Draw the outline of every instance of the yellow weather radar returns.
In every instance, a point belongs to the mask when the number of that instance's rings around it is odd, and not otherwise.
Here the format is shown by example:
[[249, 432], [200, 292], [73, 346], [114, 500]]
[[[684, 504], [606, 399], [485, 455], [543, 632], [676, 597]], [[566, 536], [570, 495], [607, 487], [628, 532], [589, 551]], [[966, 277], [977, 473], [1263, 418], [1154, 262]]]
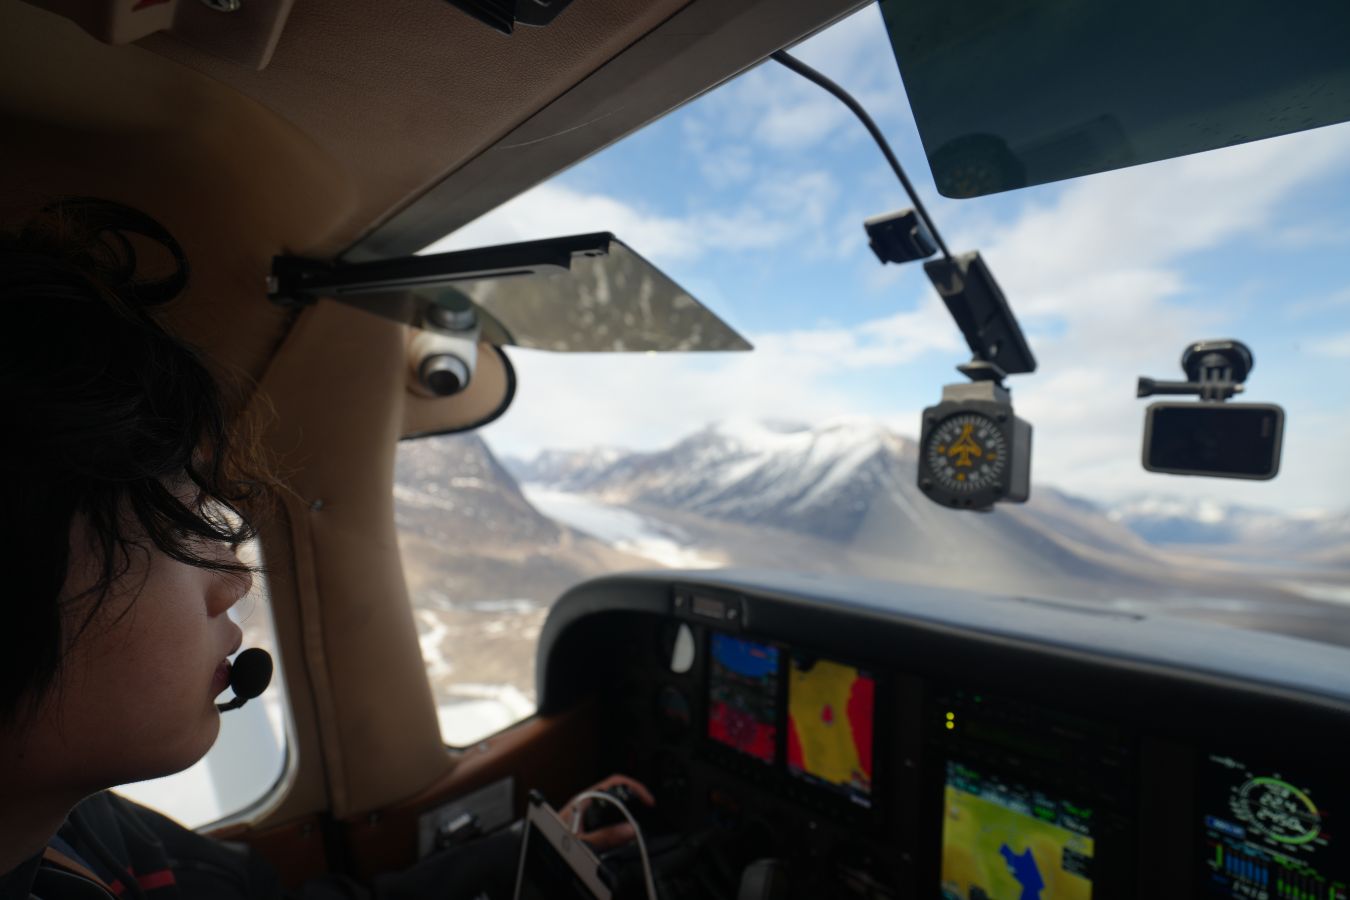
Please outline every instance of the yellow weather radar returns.
[[826, 660], [794, 655], [791, 662], [788, 690], [788, 769], [795, 776], [835, 791], [861, 806], [871, 806], [873, 729], [875, 682], [870, 676], [853, 667]]

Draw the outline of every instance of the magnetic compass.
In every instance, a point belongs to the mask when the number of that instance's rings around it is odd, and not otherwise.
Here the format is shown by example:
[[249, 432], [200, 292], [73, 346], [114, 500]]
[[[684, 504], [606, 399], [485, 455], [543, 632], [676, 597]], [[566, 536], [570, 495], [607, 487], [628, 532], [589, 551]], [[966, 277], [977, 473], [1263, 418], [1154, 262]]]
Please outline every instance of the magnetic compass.
[[[1003, 397], [997, 393], [992, 400], [966, 399], [973, 390], [945, 394], [943, 403], [925, 410], [918, 470], [920, 488], [935, 502], [962, 509], [986, 509], [1001, 501], [1025, 501], [1029, 491], [1030, 426], [1014, 416], [1010, 403], [999, 402]], [[954, 387], [976, 389], [976, 385]]]
[[1007, 466], [1008, 443], [1001, 425], [985, 415], [968, 411], [952, 416], [942, 421], [934, 428], [927, 441], [925, 454], [930, 474], [943, 488], [958, 494], [969, 494], [1001, 483], [1001, 477]]

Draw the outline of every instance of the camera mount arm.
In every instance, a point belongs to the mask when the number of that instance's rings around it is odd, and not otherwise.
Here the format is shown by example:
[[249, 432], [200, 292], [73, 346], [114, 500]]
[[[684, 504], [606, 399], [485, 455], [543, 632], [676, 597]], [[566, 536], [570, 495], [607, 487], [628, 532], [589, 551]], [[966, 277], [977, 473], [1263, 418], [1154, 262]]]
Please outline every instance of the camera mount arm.
[[1255, 362], [1250, 349], [1240, 341], [1232, 340], [1215, 341], [1198, 341], [1187, 347], [1182, 356], [1181, 365], [1188, 377], [1188, 381], [1162, 381], [1142, 376], [1138, 379], [1137, 397], [1141, 398], [1158, 395], [1198, 395], [1202, 401], [1223, 402], [1244, 391], [1243, 385]]

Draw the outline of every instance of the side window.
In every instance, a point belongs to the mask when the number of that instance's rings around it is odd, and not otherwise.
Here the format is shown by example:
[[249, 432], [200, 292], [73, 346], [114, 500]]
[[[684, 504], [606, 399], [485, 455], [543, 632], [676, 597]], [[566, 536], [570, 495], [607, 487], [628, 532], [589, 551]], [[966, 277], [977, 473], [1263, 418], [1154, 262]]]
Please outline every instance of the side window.
[[403, 563], [428, 675], [438, 708], [442, 737], [448, 746], [467, 746], [533, 714], [536, 708], [534, 677], [536, 642], [551, 601], [580, 578], [559, 563], [558, 544], [567, 537], [554, 521], [539, 513], [524, 496], [519, 485], [477, 433], [406, 440], [398, 446], [395, 477], [396, 519]]
[[[190, 768], [170, 776], [118, 787], [116, 792], [155, 809], [193, 829], [241, 812], [267, 795], [281, 779], [287, 758], [285, 693], [278, 664], [272, 682], [262, 696], [221, 716], [220, 736], [206, 756]], [[276, 657], [276, 643], [265, 573], [256, 574], [251, 592], [228, 612], [244, 631], [243, 647], [261, 647]], [[256, 566], [261, 561], [256, 540], [240, 549], [240, 559]]]

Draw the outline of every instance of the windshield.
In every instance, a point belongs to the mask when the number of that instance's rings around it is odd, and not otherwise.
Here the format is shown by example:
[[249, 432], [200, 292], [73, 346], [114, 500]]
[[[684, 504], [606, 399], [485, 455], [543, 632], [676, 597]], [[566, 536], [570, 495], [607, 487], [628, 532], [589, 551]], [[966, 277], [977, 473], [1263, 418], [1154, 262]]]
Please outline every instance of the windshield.
[[[1350, 127], [1342, 125], [970, 201], [944, 199], [933, 184], [878, 10], [868, 7], [792, 51], [851, 90], [886, 132], [955, 254], [978, 249], [997, 276], [1039, 362], [1038, 372], [1008, 379], [1017, 413], [1034, 427], [1031, 497], [1025, 505], [999, 504], [990, 515], [949, 510], [931, 503], [915, 486], [921, 410], [936, 403], [970, 352], [919, 265], [881, 267], [867, 246], [864, 219], [910, 205], [866, 132], [833, 97], [772, 62], [756, 68], [428, 248], [437, 251], [607, 229], [659, 266], [756, 346], [745, 354], [558, 354], [512, 349], [520, 390], [503, 418], [475, 434], [405, 442], [400, 451], [397, 489], [403, 550], [429, 658], [485, 681], [464, 695], [530, 708], [534, 638], [549, 604], [572, 583], [611, 570], [660, 567], [757, 566], [931, 584], [1175, 613], [1350, 645], [1350, 486], [1340, 452], [1350, 441]], [[1281, 473], [1264, 483], [1146, 473], [1140, 463], [1146, 402], [1134, 396], [1137, 376], [1184, 380], [1178, 360], [1188, 343], [1236, 337], [1255, 352], [1244, 401], [1278, 403], [1287, 411]]]

